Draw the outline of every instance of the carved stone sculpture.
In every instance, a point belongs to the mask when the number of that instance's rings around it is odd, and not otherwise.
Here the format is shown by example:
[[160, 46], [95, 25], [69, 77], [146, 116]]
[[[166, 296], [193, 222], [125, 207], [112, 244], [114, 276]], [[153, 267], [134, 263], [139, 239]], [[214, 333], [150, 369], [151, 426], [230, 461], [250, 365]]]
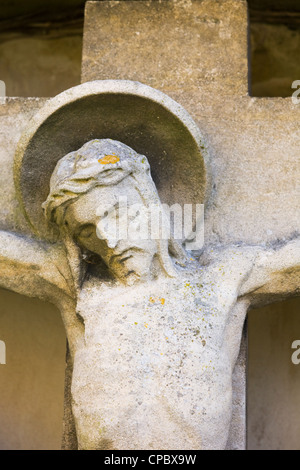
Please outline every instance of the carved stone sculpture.
[[[49, 195], [42, 205], [53, 239], [49, 242], [0, 231], [0, 286], [49, 300], [59, 306], [65, 325], [73, 364], [72, 393], [72, 410], [80, 449], [224, 449], [227, 441], [232, 411], [232, 373], [238, 354], [245, 316], [249, 306], [267, 294], [271, 296], [275, 285], [281, 284], [282, 295], [291, 290], [291, 282], [285, 287], [286, 272], [291, 272], [300, 250], [299, 241], [294, 240], [268, 248], [257, 246], [206, 246], [200, 257], [185, 250], [181, 243], [171, 237], [130, 240], [130, 229], [138, 223], [149, 225], [149, 207], [154, 204], [163, 214], [160, 198], [151, 176], [148, 159], [120, 141], [107, 138], [91, 140], [59, 159], [51, 178]], [[120, 222], [119, 201], [126, 198], [128, 211], [137, 203], [142, 210], [130, 219], [128, 238], [118, 238], [113, 224], [117, 219], [108, 217], [112, 210]]]

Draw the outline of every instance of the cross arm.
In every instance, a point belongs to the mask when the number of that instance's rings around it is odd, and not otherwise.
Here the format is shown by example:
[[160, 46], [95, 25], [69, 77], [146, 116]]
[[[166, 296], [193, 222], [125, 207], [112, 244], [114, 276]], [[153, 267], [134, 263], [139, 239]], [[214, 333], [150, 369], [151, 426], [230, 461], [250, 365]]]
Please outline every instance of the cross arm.
[[35, 297], [55, 303], [61, 295], [72, 297], [72, 280], [66, 256], [62, 248], [57, 245], [53, 245], [10, 232], [0, 231], [0, 287], [2, 287], [30, 297]]
[[[300, 295], [300, 237], [295, 239], [283, 242], [279, 242], [271, 247], [267, 247], [258, 245], [248, 245], [221, 247], [206, 250], [201, 256], [199, 261], [203, 266], [213, 263], [225, 267], [225, 274], [228, 271], [231, 282], [236, 282], [237, 297], [241, 299], [247, 300], [252, 307], [260, 306], [273, 302], [283, 300], [288, 297]], [[235, 271], [240, 275], [236, 277], [232, 275]]]
[[248, 296], [251, 300], [251, 305], [256, 306], [268, 303], [271, 301], [281, 300], [287, 297], [300, 295], [300, 237], [288, 242], [279, 244], [272, 249], [260, 249], [257, 255], [251, 272], [248, 278], [241, 288], [240, 293], [241, 296]]

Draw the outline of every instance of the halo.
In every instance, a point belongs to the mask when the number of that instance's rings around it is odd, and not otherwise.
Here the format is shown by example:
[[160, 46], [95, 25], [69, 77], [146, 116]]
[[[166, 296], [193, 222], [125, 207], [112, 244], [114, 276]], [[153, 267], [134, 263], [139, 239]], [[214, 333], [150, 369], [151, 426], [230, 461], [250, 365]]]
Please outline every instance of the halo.
[[15, 184], [19, 201], [34, 234], [40, 238], [51, 239], [42, 210], [42, 204], [48, 196], [50, 177], [59, 159], [68, 153], [78, 149], [85, 143], [93, 139], [109, 138], [123, 142], [137, 152], [146, 155], [151, 167], [151, 173], [162, 202], [171, 205], [175, 203], [184, 204], [204, 203], [207, 196], [207, 166], [208, 154], [198, 127], [184, 108], [165, 94], [141, 83], [123, 80], [103, 80], [88, 82], [70, 89], [49, 100], [34, 117], [19, 141], [15, 156], [14, 172]]

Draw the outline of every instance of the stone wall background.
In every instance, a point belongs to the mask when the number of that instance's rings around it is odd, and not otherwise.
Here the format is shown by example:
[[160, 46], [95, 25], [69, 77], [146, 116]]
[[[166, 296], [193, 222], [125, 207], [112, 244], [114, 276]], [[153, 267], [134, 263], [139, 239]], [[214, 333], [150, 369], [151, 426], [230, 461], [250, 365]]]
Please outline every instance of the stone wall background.
[[294, 298], [285, 301], [250, 311], [248, 315], [248, 382], [247, 405], [247, 449], [252, 450], [299, 450], [300, 434], [300, 365], [292, 364], [291, 357], [294, 350], [290, 348], [293, 341], [300, 338], [300, 298]]
[[40, 34], [31, 37], [27, 35], [23, 34], [18, 35], [13, 33], [0, 36], [0, 70], [1, 78], [6, 84], [6, 92], [7, 96], [34, 97], [49, 97], [54, 96], [68, 88], [80, 84], [80, 74], [82, 39], [80, 32], [72, 31], [64, 31], [51, 31], [44, 35]]
[[30, 299], [0, 288], [0, 336], [5, 340], [7, 356], [6, 365], [2, 365], [0, 369], [0, 450], [51, 450], [60, 449], [62, 436], [63, 403], [66, 347], [66, 341], [64, 329], [59, 311], [51, 305], [35, 299]]
[[[13, 11], [8, 4], [0, 14], [0, 79], [5, 81], [7, 89], [7, 96], [32, 97], [52, 97], [66, 89], [80, 84], [83, 25], [83, 17], [82, 0], [63, 0], [62, 4], [67, 10], [72, 3], [76, 8], [71, 17], [60, 19], [56, 16], [51, 20], [58, 2], [52, 1], [49, 5], [53, 7], [47, 14], [50, 21], [45, 21], [44, 14], [38, 10], [37, 16], [42, 15], [43, 21], [38, 22], [34, 15], [28, 26], [24, 27], [26, 23], [26, 17], [20, 16], [21, 26], [12, 19], [1, 20], [1, 15], [12, 15]], [[271, 2], [274, 9], [264, 10], [264, 3], [270, 9], [269, 2], [251, 0], [250, 5], [251, 75], [251, 95], [261, 97], [286, 97], [292, 95], [291, 83], [300, 78], [300, 62], [297, 57], [300, 45], [300, 13], [291, 13], [296, 2], [285, 2], [284, 12], [280, 11], [276, 17], [276, 4], [282, 7], [279, 1]], [[38, 2], [26, 2], [27, 8], [31, 7], [34, 12]], [[289, 15], [285, 13], [288, 9]]]
[[300, 29], [290, 29], [287, 25], [252, 23], [250, 29], [251, 33], [252, 87], [252, 96], [259, 96], [272, 97], [276, 96], [287, 97], [292, 95], [291, 85], [294, 80], [298, 80], [300, 76], [300, 63], [299, 59], [300, 39]]

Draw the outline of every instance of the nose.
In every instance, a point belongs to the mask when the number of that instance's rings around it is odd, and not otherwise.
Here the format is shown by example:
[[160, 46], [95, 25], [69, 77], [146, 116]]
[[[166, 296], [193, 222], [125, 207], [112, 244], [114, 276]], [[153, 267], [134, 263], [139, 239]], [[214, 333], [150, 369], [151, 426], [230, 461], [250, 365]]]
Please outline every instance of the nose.
[[113, 238], [108, 238], [107, 241], [107, 246], [112, 249], [116, 247], [118, 243], [118, 240]]
[[96, 233], [99, 239], [104, 240], [106, 243], [108, 248], [113, 249], [116, 247], [119, 241], [116, 237], [116, 232], [115, 227], [108, 227], [103, 225], [102, 221], [101, 221], [97, 223], [96, 228]]

